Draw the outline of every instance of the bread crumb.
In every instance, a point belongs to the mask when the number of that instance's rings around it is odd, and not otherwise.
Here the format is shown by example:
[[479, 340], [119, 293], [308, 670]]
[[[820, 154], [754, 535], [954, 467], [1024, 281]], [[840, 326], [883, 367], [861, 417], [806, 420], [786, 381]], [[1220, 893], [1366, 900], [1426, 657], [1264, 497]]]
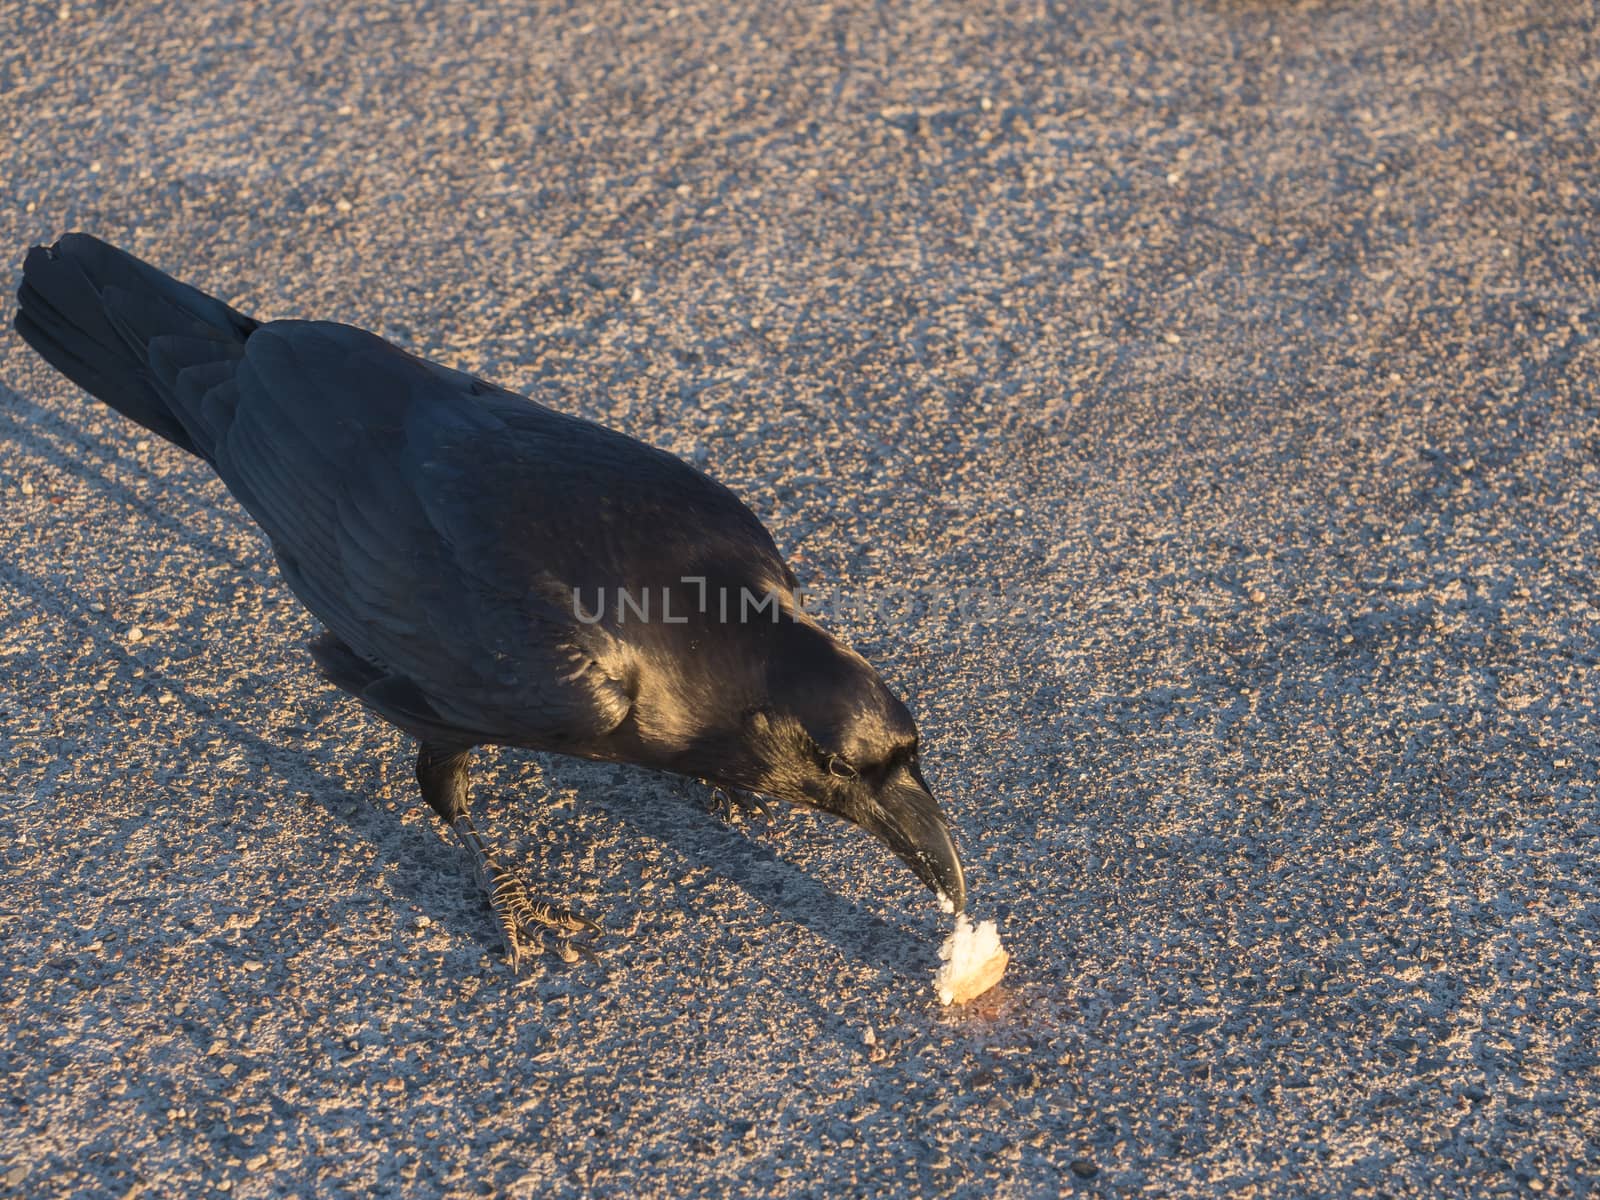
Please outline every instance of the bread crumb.
[[934, 985], [941, 1004], [968, 1003], [1000, 982], [1009, 961], [1009, 954], [1002, 948], [995, 921], [982, 921], [975, 925], [965, 914], [960, 914], [954, 930], [945, 941], [938, 953], [942, 962], [935, 975]]

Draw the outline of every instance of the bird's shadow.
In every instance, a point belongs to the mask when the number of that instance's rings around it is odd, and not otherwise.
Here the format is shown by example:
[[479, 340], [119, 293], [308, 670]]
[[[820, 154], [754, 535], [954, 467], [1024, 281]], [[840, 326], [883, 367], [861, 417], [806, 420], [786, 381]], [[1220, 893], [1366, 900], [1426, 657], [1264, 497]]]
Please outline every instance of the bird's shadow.
[[[272, 769], [286, 786], [281, 802], [289, 804], [289, 790], [309, 790], [320, 810], [383, 850], [391, 865], [383, 874], [388, 885], [454, 934], [480, 943], [485, 951], [498, 953], [501, 945], [487, 905], [449, 904], [450, 874], [460, 877], [462, 894], [478, 892], [463, 851], [429, 829], [430, 822], [412, 822], [298, 756], [293, 745], [265, 738], [192, 693], [182, 678], [131, 654], [83, 599], [11, 563], [0, 563], [0, 576], [19, 591], [34, 596], [93, 642], [102, 660], [118, 663], [131, 686], [135, 667], [145, 670], [139, 686], [159, 685], [211, 733], [218, 731]], [[686, 861], [713, 864], [717, 875], [741, 888], [756, 903], [781, 911], [848, 955], [896, 972], [916, 970], [926, 946], [908, 931], [862, 910], [861, 905], [833, 891], [759, 841], [701, 811], [689, 793], [694, 783], [677, 786], [643, 769], [600, 767], [574, 761], [555, 766], [542, 754], [550, 780], [577, 789], [586, 801], [605, 804], [608, 818], [621, 820], [645, 837], [667, 844]], [[366, 716], [329, 687], [331, 720], [366, 720]], [[547, 825], [561, 818], [545, 813], [527, 820]]]
[[[895, 971], [918, 970], [925, 953], [922, 939], [877, 917], [791, 864], [761, 842], [712, 818], [690, 796], [695, 784], [637, 768], [613, 768], [540, 754], [548, 779], [559, 779], [589, 802], [603, 802], [622, 821], [695, 862], [714, 862], [717, 872], [764, 906], [780, 910], [847, 954]], [[436, 870], [447, 861], [474, 886], [457, 846], [426, 831], [428, 822], [401, 822], [394, 812], [379, 820], [377, 803], [312, 765], [289, 744], [267, 740], [193, 695], [182, 679], [133, 654], [118, 641], [107, 620], [73, 591], [7, 562], [2, 569], [18, 589], [41, 598], [92, 641], [103, 657], [129, 669], [142, 666], [144, 686], [159, 683], [193, 714], [269, 765], [288, 786], [311, 790], [324, 810], [370, 841], [381, 843], [394, 863], [388, 879], [403, 896], [434, 915], [444, 891]], [[113, 476], [148, 477], [147, 468], [117, 452], [120, 442], [100, 442], [62, 415], [1, 385], [0, 437], [20, 443], [118, 508], [138, 510], [166, 533], [210, 560], [223, 560], [257, 581], [282, 587], [265, 563], [246, 560], [169, 509], [174, 499], [224, 523], [251, 528], [244, 516], [211, 503], [200, 488], [166, 488], [160, 507]], [[459, 907], [444, 919], [451, 930], [498, 948], [499, 939], [485, 906], [482, 917]], [[335, 720], [370, 720], [352, 704]], [[340, 708], [345, 697], [330, 688], [330, 700]]]
[[[0, 559], [0, 578], [54, 614], [116, 669], [116, 686], [163, 689], [211, 734], [221, 733], [278, 779], [283, 795], [266, 803], [308, 803], [381, 853], [372, 882], [411, 903], [457, 945], [445, 955], [459, 965], [462, 946], [500, 966], [508, 987], [515, 986], [493, 919], [466, 858], [424, 806], [411, 777], [411, 739], [394, 739], [401, 758], [348, 762], [349, 777], [319, 770], [309, 747], [260, 735], [189, 686], [182, 670], [130, 650], [118, 635], [115, 619], [100, 613], [59, 574], [36, 573]], [[928, 930], [917, 930], [917, 915], [907, 913], [907, 926], [897, 926], [787, 861], [765, 841], [765, 832], [732, 829], [700, 809], [695, 784], [630, 766], [597, 765], [554, 755], [539, 755], [539, 789], [549, 795], [574, 789], [584, 806], [604, 806], [599, 821], [622, 822], [632, 837], [653, 838], [688, 863], [704, 866], [786, 921], [801, 924], [844, 956], [886, 975], [912, 978], [928, 971]], [[195, 528], [184, 510], [213, 526], [252, 526], [181, 469], [175, 483], [163, 477], [160, 503], [125, 484], [123, 478], [150, 478], [149, 467], [131, 457], [131, 438], [99, 441], [59, 414], [0, 385], [0, 433], [93, 493], [110, 509], [136, 510], [209, 562], [226, 562], [251, 579], [281, 589], [263, 551], [258, 558]], [[312, 735], [336, 722], [342, 729], [373, 718], [332, 687], [307, 706]], [[578, 840], [578, 832], [562, 828], [570, 813], [532, 813], [518, 802], [516, 818], [500, 833], [520, 840], [536, 828], [553, 840]], [[843, 1019], [824, 999], [802, 988], [791, 1001], [814, 1009], [829, 1027]], [[516, 771], [486, 775], [479, 799], [491, 804], [512, 798], [498, 784]], [[607, 906], [615, 913], [641, 904], [613, 881]], [[542, 975], [538, 994], [568, 986], [556, 971]], [[610, 941], [602, 962], [630, 952], [626, 941]], [[247, 803], [230, 790], [215, 801], [219, 807]], [[408, 954], [403, 939], [417, 936], [406, 921], [394, 952]], [[263, 708], [250, 700], [237, 710], [245, 718]], [[487, 755], [521, 755], [517, 750], [489, 750]], [[860, 853], [878, 853], [864, 837]], [[417, 820], [409, 817], [405, 805], [416, 805]]]
[[209, 558], [227, 562], [242, 574], [262, 583], [276, 582], [262, 564], [240, 557], [231, 547], [195, 531], [170, 510], [175, 499], [211, 520], [259, 534], [241, 511], [208, 502], [201, 487], [187, 485], [188, 473], [160, 477], [161, 504], [156, 503], [106, 473], [110, 470], [152, 480], [148, 467], [115, 449], [116, 444], [96, 441], [61, 416], [0, 383], [0, 441], [13, 441], [63, 474], [73, 476], [121, 508], [136, 511], [175, 539], [181, 540]]
[[[543, 755], [548, 761], [545, 773], [552, 783], [575, 788], [584, 799], [604, 803], [607, 815], [633, 828], [640, 840], [651, 839], [669, 847], [687, 863], [713, 865], [716, 876], [740, 889], [752, 902], [810, 930], [849, 957], [897, 973], [922, 971], [928, 954], [926, 937], [891, 923], [786, 859], [769, 841], [783, 837], [788, 820], [807, 820], [820, 829], [833, 826], [832, 820], [802, 817], [776, 801], [770, 819], [744, 817], [744, 827], [732, 826], [707, 811], [707, 785], [634, 767], [617, 768]], [[842, 823], [837, 827], [843, 835], [861, 837], [866, 854], [880, 852], [865, 834], [845, 832]]]

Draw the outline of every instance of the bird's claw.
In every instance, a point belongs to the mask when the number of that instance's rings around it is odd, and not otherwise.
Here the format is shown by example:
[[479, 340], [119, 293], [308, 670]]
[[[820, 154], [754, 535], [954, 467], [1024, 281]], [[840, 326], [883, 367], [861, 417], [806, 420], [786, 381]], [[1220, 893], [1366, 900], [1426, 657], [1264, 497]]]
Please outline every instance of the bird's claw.
[[532, 959], [548, 951], [568, 965], [597, 955], [597, 950], [588, 942], [577, 938], [597, 936], [603, 930], [599, 923], [562, 905], [532, 897], [519, 877], [505, 868], [492, 864], [498, 871], [490, 897], [513, 970], [519, 971], [525, 953]]
[[769, 824], [772, 819], [772, 810], [765, 798], [757, 793], [707, 782], [710, 790], [705, 804], [710, 812], [725, 824], [736, 825], [741, 817], [751, 818], [758, 817]]
[[592, 959], [598, 957], [598, 951], [590, 944], [573, 940], [567, 936], [536, 925], [519, 925], [501, 918], [500, 923], [502, 938], [513, 973], [520, 974], [524, 958], [530, 963], [547, 952], [553, 954], [566, 964], [574, 964], [585, 958]]
[[468, 818], [460, 818], [453, 827], [458, 837], [474, 856], [477, 876], [493, 910], [513, 972], [519, 971], [525, 956], [530, 962], [548, 951], [569, 965], [585, 957], [595, 957], [598, 951], [590, 944], [575, 937], [592, 937], [603, 933], [602, 925], [562, 904], [532, 896], [519, 876], [501, 862]]

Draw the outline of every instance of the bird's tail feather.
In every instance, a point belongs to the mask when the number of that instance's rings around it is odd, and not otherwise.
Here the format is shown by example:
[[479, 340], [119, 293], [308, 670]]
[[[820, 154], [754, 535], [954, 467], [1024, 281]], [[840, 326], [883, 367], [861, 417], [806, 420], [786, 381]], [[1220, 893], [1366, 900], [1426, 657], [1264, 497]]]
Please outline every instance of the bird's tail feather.
[[16, 331], [43, 357], [74, 382], [116, 410], [173, 443], [204, 458], [211, 458], [204, 431], [186, 425], [170, 398], [175, 376], [167, 361], [160, 370], [153, 368], [152, 355], [167, 360], [177, 348], [188, 366], [203, 369], [237, 361], [243, 342], [259, 323], [210, 296], [172, 278], [127, 253], [84, 233], [71, 233], [50, 247], [33, 247], [26, 257], [15, 322]]

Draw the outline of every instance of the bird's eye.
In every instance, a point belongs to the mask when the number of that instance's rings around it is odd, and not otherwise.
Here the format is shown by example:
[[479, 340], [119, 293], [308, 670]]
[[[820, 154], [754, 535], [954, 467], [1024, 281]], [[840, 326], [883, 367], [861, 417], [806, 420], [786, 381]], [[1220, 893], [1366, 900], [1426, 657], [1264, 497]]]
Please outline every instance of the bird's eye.
[[831, 776], [842, 779], [855, 779], [859, 777], [859, 773], [857, 769], [835, 753], [828, 756], [827, 768]]

